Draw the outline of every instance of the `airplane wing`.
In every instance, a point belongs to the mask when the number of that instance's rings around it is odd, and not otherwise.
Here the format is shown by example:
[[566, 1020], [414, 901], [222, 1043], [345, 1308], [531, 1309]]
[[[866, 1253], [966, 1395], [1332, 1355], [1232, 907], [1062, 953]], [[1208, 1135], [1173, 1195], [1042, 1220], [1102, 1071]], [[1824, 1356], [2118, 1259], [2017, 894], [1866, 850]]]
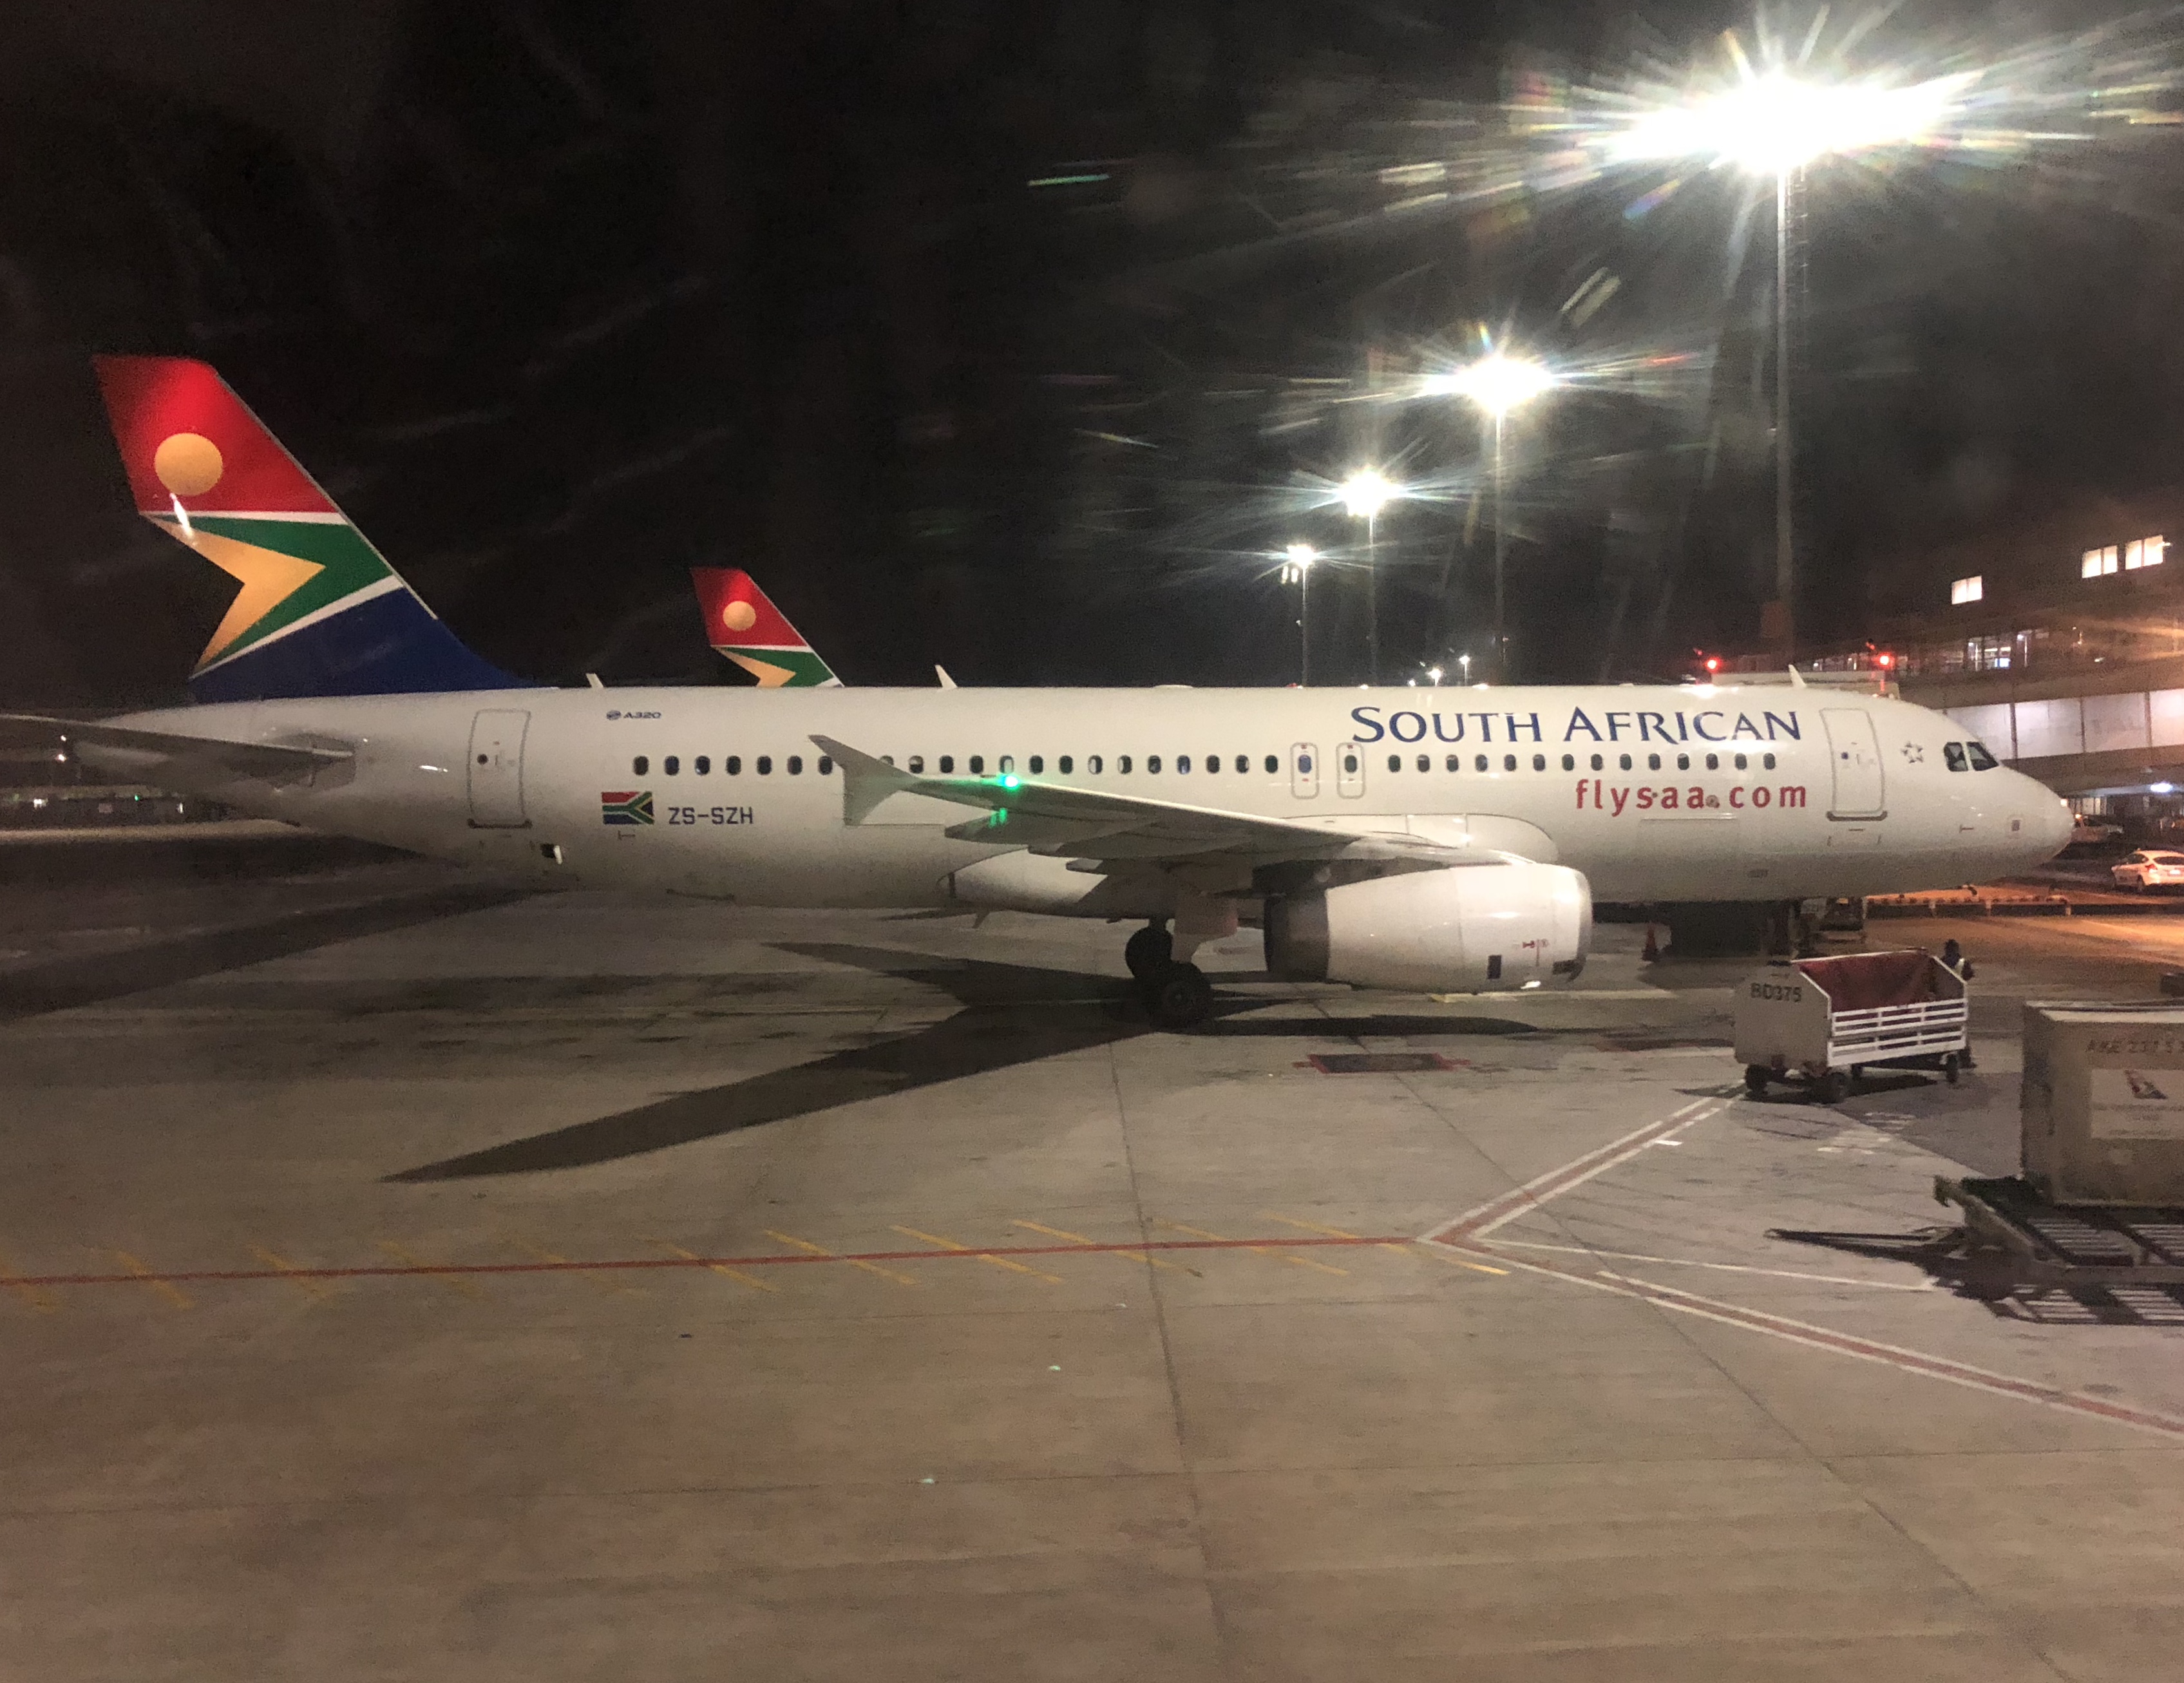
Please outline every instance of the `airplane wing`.
[[40, 733], [146, 756], [148, 761], [169, 766], [285, 784], [308, 780], [320, 770], [351, 761], [354, 752], [346, 749], [229, 741], [32, 714], [0, 713], [0, 728]]
[[998, 777], [937, 777], [910, 773], [830, 738], [815, 735], [810, 739], [843, 768], [844, 823], [858, 826], [884, 800], [898, 792], [925, 795], [985, 811], [983, 815], [946, 831], [952, 839], [1022, 847], [1036, 854], [1076, 859], [1176, 863], [1225, 859], [1255, 865], [1340, 859], [1418, 866], [1502, 865], [1518, 855], [1399, 833], [1346, 828], [1246, 814], [1026, 779], [1008, 772]]

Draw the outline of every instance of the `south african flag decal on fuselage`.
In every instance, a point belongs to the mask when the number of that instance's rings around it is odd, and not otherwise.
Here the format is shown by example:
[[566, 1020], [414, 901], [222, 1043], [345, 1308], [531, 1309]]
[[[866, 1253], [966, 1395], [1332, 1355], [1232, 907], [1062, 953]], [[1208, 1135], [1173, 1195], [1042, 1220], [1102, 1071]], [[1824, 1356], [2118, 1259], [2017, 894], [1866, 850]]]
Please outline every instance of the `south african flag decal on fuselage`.
[[610, 826], [649, 826], [655, 822], [651, 791], [626, 791], [622, 792], [601, 792], [601, 822]]

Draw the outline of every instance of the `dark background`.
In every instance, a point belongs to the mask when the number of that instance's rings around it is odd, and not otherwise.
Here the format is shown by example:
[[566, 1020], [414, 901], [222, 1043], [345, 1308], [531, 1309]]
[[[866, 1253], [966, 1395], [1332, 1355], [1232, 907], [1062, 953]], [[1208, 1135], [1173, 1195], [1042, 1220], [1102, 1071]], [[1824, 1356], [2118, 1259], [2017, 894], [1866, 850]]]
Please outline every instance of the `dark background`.
[[[1278, 683], [1295, 677], [1294, 602], [1267, 558], [1291, 538], [1337, 551], [1354, 537], [1323, 483], [1375, 458], [1431, 489], [1381, 521], [1384, 672], [1483, 648], [1489, 554], [1475, 424], [1453, 406], [1386, 401], [1418, 369], [1475, 348], [1479, 323], [1571, 356], [1684, 359], [1541, 405], [1513, 434], [1513, 613], [1523, 677], [1591, 680], [1680, 674], [1694, 646], [1751, 645], [1773, 567], [1767, 378], [1772, 216], [1730, 173], [1693, 176], [1652, 209], [1640, 201], [1678, 173], [1572, 174], [1564, 90], [1722, 63], [1715, 36], [1753, 20], [1729, 4], [1290, 4], [1289, 0], [716, 5], [686, 1], [84, 0], [0, 20], [0, 611], [10, 702], [119, 705], [173, 694], [233, 588], [132, 516], [84, 362], [92, 349], [190, 354], [212, 359], [460, 634], [511, 671], [551, 680], [740, 682], [705, 648], [683, 570], [695, 561], [747, 566], [850, 683], [928, 682], [936, 660], [967, 683]], [[1869, 582], [1920, 548], [2028, 518], [2086, 492], [2122, 495], [2177, 480], [2177, 131], [2160, 122], [2105, 125], [2093, 142], [1827, 167], [1799, 209], [1801, 629], [1814, 638], [1857, 632]], [[2066, 127], [2104, 82], [2177, 56], [2161, 22], [2063, 52], [2042, 45], [2126, 8], [1910, 4], [1896, 8], [1852, 57], [1994, 67], [2051, 100], [2025, 126]], [[1361, 677], [1357, 581], [1327, 572], [1314, 590], [1320, 679]]]

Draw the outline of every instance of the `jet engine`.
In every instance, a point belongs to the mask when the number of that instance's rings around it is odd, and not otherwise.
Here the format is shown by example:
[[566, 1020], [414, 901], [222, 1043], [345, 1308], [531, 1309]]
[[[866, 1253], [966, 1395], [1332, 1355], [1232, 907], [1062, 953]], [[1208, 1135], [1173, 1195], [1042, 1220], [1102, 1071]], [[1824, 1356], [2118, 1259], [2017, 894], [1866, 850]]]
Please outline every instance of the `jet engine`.
[[1585, 877], [1568, 867], [1528, 862], [1440, 868], [1385, 876], [1268, 900], [1264, 921], [1268, 971], [1287, 979], [1339, 981], [1371, 987], [1439, 992], [1494, 992], [1574, 978], [1584, 966], [1591, 934], [1591, 899]]

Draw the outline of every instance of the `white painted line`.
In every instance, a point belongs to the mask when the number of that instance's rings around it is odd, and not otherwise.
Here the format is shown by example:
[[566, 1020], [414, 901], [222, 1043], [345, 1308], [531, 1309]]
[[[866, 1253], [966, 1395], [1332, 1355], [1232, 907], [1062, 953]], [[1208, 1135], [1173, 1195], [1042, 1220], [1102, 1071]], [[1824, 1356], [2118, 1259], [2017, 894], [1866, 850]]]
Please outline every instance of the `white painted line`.
[[1938, 1289], [1938, 1283], [1930, 1278], [1914, 1283], [1881, 1281], [1685, 1258], [1678, 1258], [1602, 1250], [1589, 1246], [1555, 1245], [1540, 1241], [1496, 1240], [1497, 1247], [1516, 1248], [1667, 1266], [1685, 1267], [1899, 1292], [1927, 1292]]

